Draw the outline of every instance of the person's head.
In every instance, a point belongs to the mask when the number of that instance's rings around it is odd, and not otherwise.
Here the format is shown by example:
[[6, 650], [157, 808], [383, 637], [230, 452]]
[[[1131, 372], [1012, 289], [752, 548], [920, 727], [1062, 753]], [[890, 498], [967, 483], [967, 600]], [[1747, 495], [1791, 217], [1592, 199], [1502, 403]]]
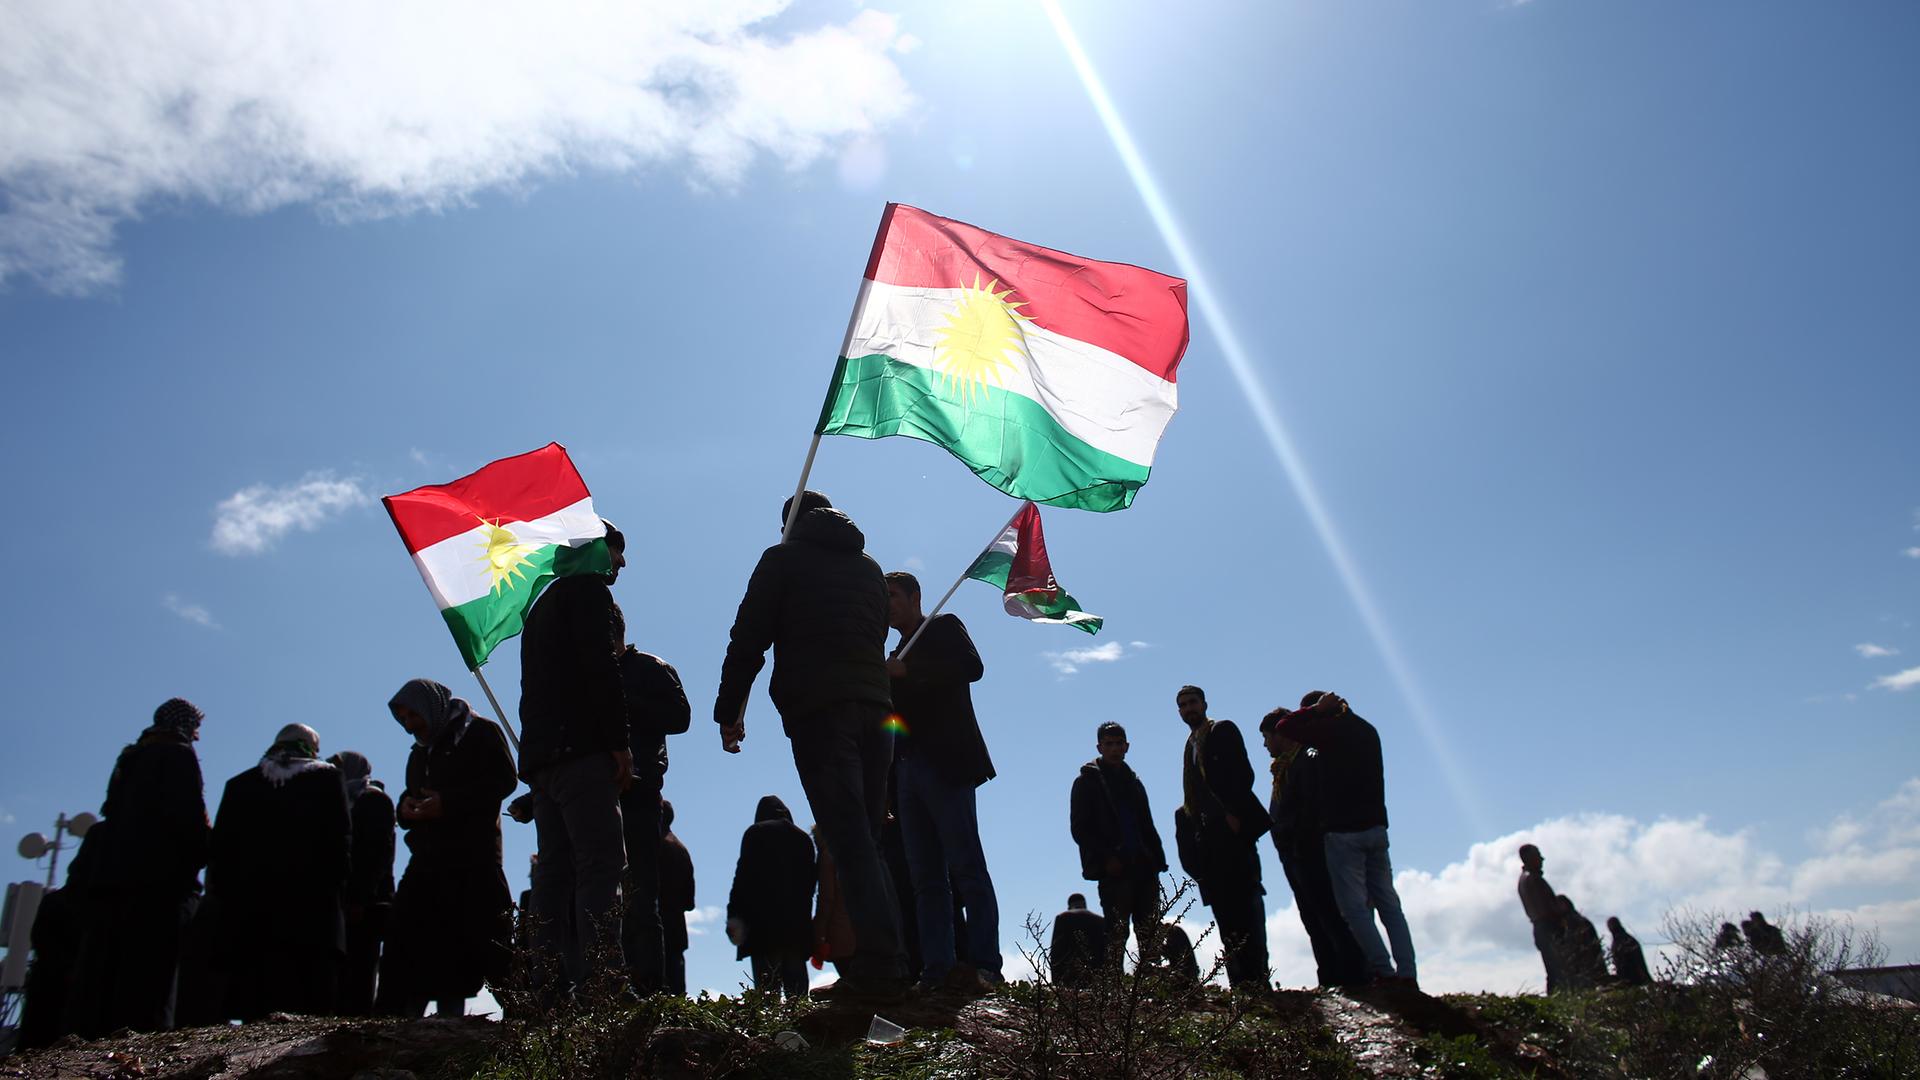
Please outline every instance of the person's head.
[[1112, 766], [1122, 764], [1130, 747], [1125, 728], [1117, 722], [1109, 721], [1099, 725], [1096, 731], [1096, 747], [1099, 759], [1104, 764]]
[[1610, 932], [1616, 935], [1620, 935], [1625, 933], [1624, 927], [1620, 920], [1617, 916], [1609, 916], [1605, 922]]
[[470, 710], [464, 700], [454, 697], [449, 688], [433, 680], [419, 678], [408, 681], [390, 700], [389, 708], [396, 721], [412, 736], [416, 746], [430, 746], [455, 722], [463, 723]]
[[169, 699], [156, 708], [153, 718], [153, 726], [178, 734], [190, 740], [198, 741], [200, 727], [205, 715], [195, 706], [184, 699], [175, 697]]
[[1198, 725], [1207, 718], [1207, 701], [1204, 691], [1197, 686], [1189, 684], [1181, 687], [1176, 694], [1176, 704], [1180, 717], [1190, 726]]
[[[820, 492], [808, 489], [800, 493], [798, 513], [794, 517], [795, 521], [816, 509], [832, 509], [833, 505], [826, 495]], [[782, 503], [780, 522], [784, 530], [789, 516], [793, 511], [794, 497], [790, 497]]]
[[1077, 892], [1069, 895], [1067, 899], [1067, 906], [1069, 910], [1085, 910], [1087, 907], [1087, 901], [1085, 895]]
[[1764, 925], [1767, 921], [1762, 913], [1756, 910], [1750, 912], [1749, 918], [1755, 923]]
[[893, 571], [885, 575], [889, 596], [888, 623], [894, 629], [906, 634], [922, 620], [921, 590], [919, 582], [913, 574], [905, 571]]
[[1310, 708], [1319, 702], [1327, 693], [1319, 690], [1312, 690], [1303, 695], [1299, 704], [1299, 708], [1304, 709]]
[[1298, 744], [1281, 733], [1278, 723], [1293, 712], [1285, 707], [1278, 707], [1266, 714], [1260, 722], [1259, 729], [1265, 746], [1270, 755], [1277, 758], [1284, 753], [1298, 749]]
[[293, 750], [307, 757], [318, 758], [321, 741], [315, 729], [301, 723], [291, 723], [284, 726], [276, 736], [272, 750]]
[[620, 571], [626, 564], [625, 554], [626, 544], [624, 535], [614, 524], [603, 518], [602, 523], [606, 530], [605, 539], [611, 559], [611, 566], [607, 574], [609, 582], [617, 581]]
[[1518, 853], [1524, 869], [1537, 873], [1543, 865], [1544, 860], [1538, 848], [1534, 845], [1529, 843], [1521, 846]]
[[350, 783], [357, 780], [369, 777], [371, 773], [371, 765], [369, 759], [361, 753], [350, 750], [343, 750], [335, 753], [328, 758], [329, 763], [338, 768], [344, 779]]
[[792, 816], [788, 808], [778, 796], [770, 794], [762, 797], [756, 806], [755, 823], [775, 820], [782, 820], [792, 824]]

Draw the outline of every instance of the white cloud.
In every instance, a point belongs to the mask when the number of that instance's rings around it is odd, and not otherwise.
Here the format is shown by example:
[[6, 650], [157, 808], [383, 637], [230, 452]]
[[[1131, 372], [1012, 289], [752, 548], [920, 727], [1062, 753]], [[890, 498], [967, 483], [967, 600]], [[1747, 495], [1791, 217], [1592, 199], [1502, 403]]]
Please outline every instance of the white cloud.
[[1898, 655], [1900, 650], [1896, 648], [1883, 646], [1871, 643], [1861, 643], [1854, 646], [1855, 651], [1863, 658], [1883, 658]]
[[280, 537], [293, 530], [312, 531], [343, 511], [369, 502], [369, 497], [355, 478], [337, 479], [330, 472], [310, 473], [296, 484], [273, 487], [263, 484], [246, 487], [218, 504], [211, 542], [215, 550], [226, 555], [257, 555], [269, 550]]
[[697, 908], [687, 913], [686, 920], [689, 936], [701, 936], [709, 933], [709, 927], [723, 925], [725, 921], [723, 908], [716, 906], [706, 906]]
[[708, 0], [695, 4], [641, 4], [594, 0], [531, 8], [498, 0], [255, 4], [148, 0], [135, 15], [105, 0], [0, 7], [0, 255], [0, 282], [26, 275], [59, 292], [82, 293], [116, 282], [121, 268], [113, 247], [116, 226], [157, 206], [201, 203], [247, 214], [305, 202], [342, 219], [459, 207], [484, 190], [517, 190], [583, 169], [625, 173], [684, 163], [695, 182], [730, 186], [763, 156], [794, 170], [849, 143], [873, 138], [914, 106], [895, 56], [915, 45], [894, 16], [867, 9], [842, 22], [778, 37], [764, 27], [790, 0]]
[[1904, 549], [1903, 554], [1910, 558], [1920, 559], [1920, 546], [1912, 546]]
[[1875, 680], [1871, 687], [1875, 689], [1885, 689], [1897, 691], [1903, 691], [1920, 685], [1920, 665]]
[[186, 621], [210, 629], [220, 629], [220, 625], [216, 622], [207, 608], [201, 605], [187, 602], [174, 594], [167, 594], [162, 600], [163, 606], [169, 611]]
[[1084, 665], [1095, 663], [1115, 663], [1126, 655], [1126, 645], [1117, 641], [1110, 641], [1099, 645], [1058, 651], [1050, 651], [1043, 654], [1054, 669], [1063, 676], [1076, 674]]

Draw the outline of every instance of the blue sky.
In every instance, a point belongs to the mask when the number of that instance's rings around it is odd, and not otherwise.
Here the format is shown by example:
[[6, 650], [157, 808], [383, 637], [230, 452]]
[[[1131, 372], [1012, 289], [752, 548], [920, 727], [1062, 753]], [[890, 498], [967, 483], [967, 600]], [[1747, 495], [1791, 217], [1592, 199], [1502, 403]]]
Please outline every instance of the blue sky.
[[[796, 475], [882, 205], [891, 198], [1041, 244], [1195, 277], [1193, 341], [1152, 481], [1126, 513], [1046, 517], [1059, 576], [1108, 626], [1098, 638], [1006, 618], [982, 585], [955, 597], [988, 665], [975, 696], [1001, 776], [981, 790], [982, 829], [1012, 951], [1023, 912], [1052, 913], [1080, 883], [1065, 820], [1067, 789], [1100, 721], [1121, 719], [1162, 819], [1178, 800], [1176, 687], [1205, 685], [1217, 715], [1248, 720], [1314, 686], [1341, 690], [1385, 738], [1394, 853], [1429, 988], [1513, 988], [1540, 977], [1512, 889], [1514, 845], [1539, 840], [1553, 879], [1595, 917], [1618, 912], [1652, 941], [1670, 904], [1842, 913], [1878, 929], [1897, 961], [1920, 959], [1920, 451], [1916, 287], [1920, 12], [1905, 4], [1442, 2], [1164, 6], [1124, 0], [1062, 7], [1171, 215], [1156, 221], [1041, 6], [740, 2], [689, 14], [562, 8], [529, 23], [465, 5], [396, 24], [375, 5], [197, 20], [172, 3], [135, 28], [87, 3], [0, 13], [0, 331], [16, 514], [35, 524], [0, 650], [11, 706], [0, 770], [0, 822], [21, 833], [98, 804], [114, 754], [172, 694], [202, 705], [209, 798], [296, 719], [398, 783], [407, 743], [383, 704], [406, 678], [427, 675], [481, 700], [376, 499], [559, 439], [634, 548], [618, 590], [636, 644], [676, 662], [704, 716], [737, 597]], [[945, 587], [1013, 507], [937, 449], [913, 441], [827, 440], [813, 478], [858, 520], [877, 559]], [[667, 788], [696, 861], [702, 907], [723, 904], [739, 836], [764, 792], [804, 806], [762, 679], [742, 757], [723, 756], [704, 722], [675, 742]], [[1311, 978], [1277, 865], [1266, 859], [1280, 979]], [[688, 956], [693, 985], [729, 989], [746, 976], [718, 933], [702, 933]], [[1318, 530], [1257, 416], [1263, 400], [1284, 430], [1333, 530]], [[510, 714], [518, 695], [513, 644], [487, 669]], [[508, 824], [508, 870], [518, 889], [532, 833]]]

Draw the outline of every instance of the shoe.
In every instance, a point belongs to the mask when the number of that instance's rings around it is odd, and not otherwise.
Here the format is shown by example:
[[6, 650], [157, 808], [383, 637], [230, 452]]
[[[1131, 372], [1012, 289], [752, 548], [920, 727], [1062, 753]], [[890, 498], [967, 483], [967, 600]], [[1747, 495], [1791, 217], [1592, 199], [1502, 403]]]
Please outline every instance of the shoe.
[[955, 965], [941, 981], [940, 989], [970, 997], [981, 997], [991, 993], [992, 987], [977, 969], [971, 965], [962, 963]]

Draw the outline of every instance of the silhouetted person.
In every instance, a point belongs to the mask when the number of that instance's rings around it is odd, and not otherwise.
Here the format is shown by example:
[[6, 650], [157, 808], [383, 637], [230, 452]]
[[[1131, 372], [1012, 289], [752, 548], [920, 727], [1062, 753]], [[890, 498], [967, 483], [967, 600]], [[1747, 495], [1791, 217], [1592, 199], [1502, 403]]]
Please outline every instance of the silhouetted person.
[[85, 1004], [79, 999], [81, 949], [86, 929], [87, 899], [97, 855], [108, 846], [111, 826], [100, 820], [85, 834], [74, 857], [69, 862], [64, 886], [44, 892], [30, 932], [32, 959], [26, 973], [17, 1047], [24, 1050], [48, 1046], [73, 1030], [72, 1015]]
[[[1314, 691], [1304, 696], [1299, 709], [1276, 721], [1279, 734], [1316, 751], [1316, 764], [1324, 777], [1325, 856], [1335, 899], [1374, 976], [1417, 985], [1416, 961], [1411, 936], [1393, 883], [1384, 792], [1383, 756], [1377, 729], [1351, 710], [1338, 695]], [[1375, 915], [1388, 934], [1383, 942]]]
[[514, 764], [504, 731], [436, 681], [413, 678], [388, 703], [393, 716], [414, 739], [397, 816], [411, 855], [397, 891], [380, 1000], [382, 1013], [416, 1018], [433, 1001], [440, 1015], [463, 1015], [466, 1001], [486, 983], [503, 984], [510, 967], [514, 904], [504, 875], [500, 819], [501, 803], [518, 787]]
[[1561, 944], [1565, 963], [1564, 973], [1566, 985], [1573, 990], [1588, 990], [1596, 988], [1607, 978], [1607, 972], [1601, 943], [1592, 922], [1578, 911], [1569, 897], [1561, 895], [1556, 898], [1561, 918]]
[[1546, 993], [1553, 994], [1565, 988], [1565, 966], [1561, 946], [1561, 921], [1556, 894], [1541, 872], [1544, 860], [1537, 846], [1525, 843], [1519, 850], [1522, 868], [1517, 887], [1519, 897], [1532, 928], [1532, 939], [1541, 956], [1545, 971]]
[[208, 873], [209, 883], [220, 904], [221, 962], [227, 973], [227, 1014], [252, 1021], [275, 1011], [325, 1016], [334, 1012], [345, 943], [343, 895], [350, 868], [351, 824], [344, 782], [337, 768], [319, 759], [319, 738], [312, 728], [297, 723], [284, 726], [260, 763], [227, 781], [213, 828]]
[[1751, 911], [1748, 919], [1741, 922], [1741, 929], [1748, 943], [1756, 953], [1765, 956], [1783, 956], [1788, 948], [1782, 930], [1769, 923], [1760, 911]]
[[[619, 659], [625, 647], [625, 620], [609, 589], [625, 563], [625, 536], [607, 522], [605, 539], [612, 563], [607, 573], [563, 576], [549, 584], [527, 614], [522, 641], [521, 751], [520, 776], [531, 788], [539, 858], [531, 876], [535, 942], [549, 964], [559, 968], [561, 988], [542, 987], [542, 995], [552, 1001], [585, 980], [589, 957], [601, 949], [621, 946], [621, 880], [627, 866], [619, 796], [633, 782], [634, 766]], [[535, 973], [543, 979], [548, 968], [537, 964]]]
[[630, 745], [634, 761], [634, 782], [620, 797], [627, 866], [623, 950], [633, 988], [642, 995], [662, 989], [665, 978], [664, 941], [659, 858], [661, 837], [660, 806], [663, 779], [668, 767], [667, 737], [688, 730], [691, 710], [676, 670], [664, 660], [628, 645], [622, 653], [620, 667], [626, 699]]
[[[887, 662], [894, 713], [903, 721], [894, 749], [898, 809], [913, 888], [923, 964], [922, 984], [946, 981], [957, 963], [953, 910], [957, 904], [965, 913], [966, 938], [962, 950], [978, 976], [967, 979], [977, 990], [981, 981], [1002, 982], [997, 899], [979, 836], [976, 789], [996, 775], [971, 700], [970, 684], [982, 678], [984, 667], [961, 619], [951, 613], [924, 617], [918, 580], [906, 571], [885, 575], [889, 596], [888, 623], [900, 636], [900, 644]], [[910, 639], [914, 647], [900, 655]]]
[[818, 874], [814, 841], [794, 824], [789, 810], [777, 796], [767, 795], [758, 802], [754, 823], [745, 830], [727, 907], [727, 934], [737, 947], [737, 959], [750, 959], [755, 989], [792, 996], [807, 995], [806, 963], [812, 947], [812, 902]]
[[1278, 734], [1277, 721], [1291, 711], [1283, 708], [1267, 713], [1260, 725], [1264, 745], [1272, 758], [1271, 835], [1315, 959], [1317, 984], [1323, 987], [1361, 986], [1371, 978], [1366, 960], [1339, 910], [1326, 864], [1318, 753]]
[[884, 648], [888, 630], [888, 591], [879, 565], [864, 552], [864, 534], [819, 492], [798, 495], [795, 522], [781, 542], [761, 553], [733, 624], [714, 709], [724, 750], [734, 754], [745, 736], [744, 706], [769, 646], [776, 652], [770, 692], [789, 739], [799, 777], [825, 845], [832, 851], [859, 951], [838, 961], [845, 976], [827, 995], [893, 1000], [906, 990], [905, 965], [895, 895], [877, 843], [885, 814], [892, 737], [886, 726], [891, 700]]
[[1168, 865], [1143, 783], [1124, 760], [1130, 747], [1124, 727], [1110, 720], [1096, 727], [1096, 758], [1081, 766], [1070, 791], [1070, 831], [1079, 849], [1082, 878], [1095, 882], [1108, 933], [1102, 952], [1105, 961], [1116, 966], [1122, 965], [1129, 922], [1144, 948], [1160, 918], [1159, 875]]
[[1241, 732], [1231, 721], [1210, 719], [1203, 690], [1188, 684], [1176, 693], [1177, 710], [1190, 731], [1183, 753], [1183, 804], [1175, 817], [1181, 864], [1199, 885], [1202, 901], [1211, 908], [1219, 928], [1229, 981], [1236, 990], [1270, 989], [1265, 917], [1257, 841], [1271, 827], [1267, 812], [1252, 791], [1253, 775]]
[[1641, 946], [1637, 939], [1626, 930], [1618, 917], [1608, 917], [1607, 924], [1611, 938], [1609, 950], [1616, 978], [1628, 986], [1643, 986], [1651, 984], [1652, 978]]
[[659, 902], [663, 932], [663, 986], [668, 993], [683, 996], [687, 993], [685, 953], [689, 946], [687, 913], [696, 909], [694, 867], [688, 849], [672, 830], [675, 815], [672, 803], [662, 798], [660, 803]]
[[1054, 920], [1049, 950], [1052, 978], [1055, 985], [1068, 988], [1081, 988], [1090, 985], [1098, 969], [1106, 963], [1110, 948], [1107, 919], [1087, 909], [1086, 896], [1074, 892], [1068, 897], [1066, 910], [1059, 913]]
[[1158, 949], [1154, 950], [1153, 967], [1175, 982], [1184, 985], [1198, 984], [1200, 973], [1192, 942], [1185, 930], [1178, 923], [1168, 922], [1160, 926]]
[[1730, 950], [1740, 948], [1743, 942], [1740, 928], [1731, 922], [1723, 922], [1714, 942], [1715, 950]]
[[370, 1016], [373, 1012], [382, 945], [394, 895], [395, 807], [381, 782], [372, 778], [370, 761], [362, 754], [351, 750], [337, 752], [328, 759], [341, 773], [346, 785], [352, 825], [351, 865], [345, 894], [346, 958], [340, 990], [339, 1012], [348, 1016]]
[[199, 761], [193, 748], [204, 714], [177, 697], [158, 706], [151, 725], [118, 756], [100, 815], [111, 827], [96, 841], [90, 885], [83, 893], [84, 930], [79, 959], [79, 993], [65, 1023], [82, 1035], [99, 1035], [124, 1028], [153, 1032], [173, 1026], [176, 970], [184, 933], [201, 896], [199, 873], [207, 861], [209, 830]]

